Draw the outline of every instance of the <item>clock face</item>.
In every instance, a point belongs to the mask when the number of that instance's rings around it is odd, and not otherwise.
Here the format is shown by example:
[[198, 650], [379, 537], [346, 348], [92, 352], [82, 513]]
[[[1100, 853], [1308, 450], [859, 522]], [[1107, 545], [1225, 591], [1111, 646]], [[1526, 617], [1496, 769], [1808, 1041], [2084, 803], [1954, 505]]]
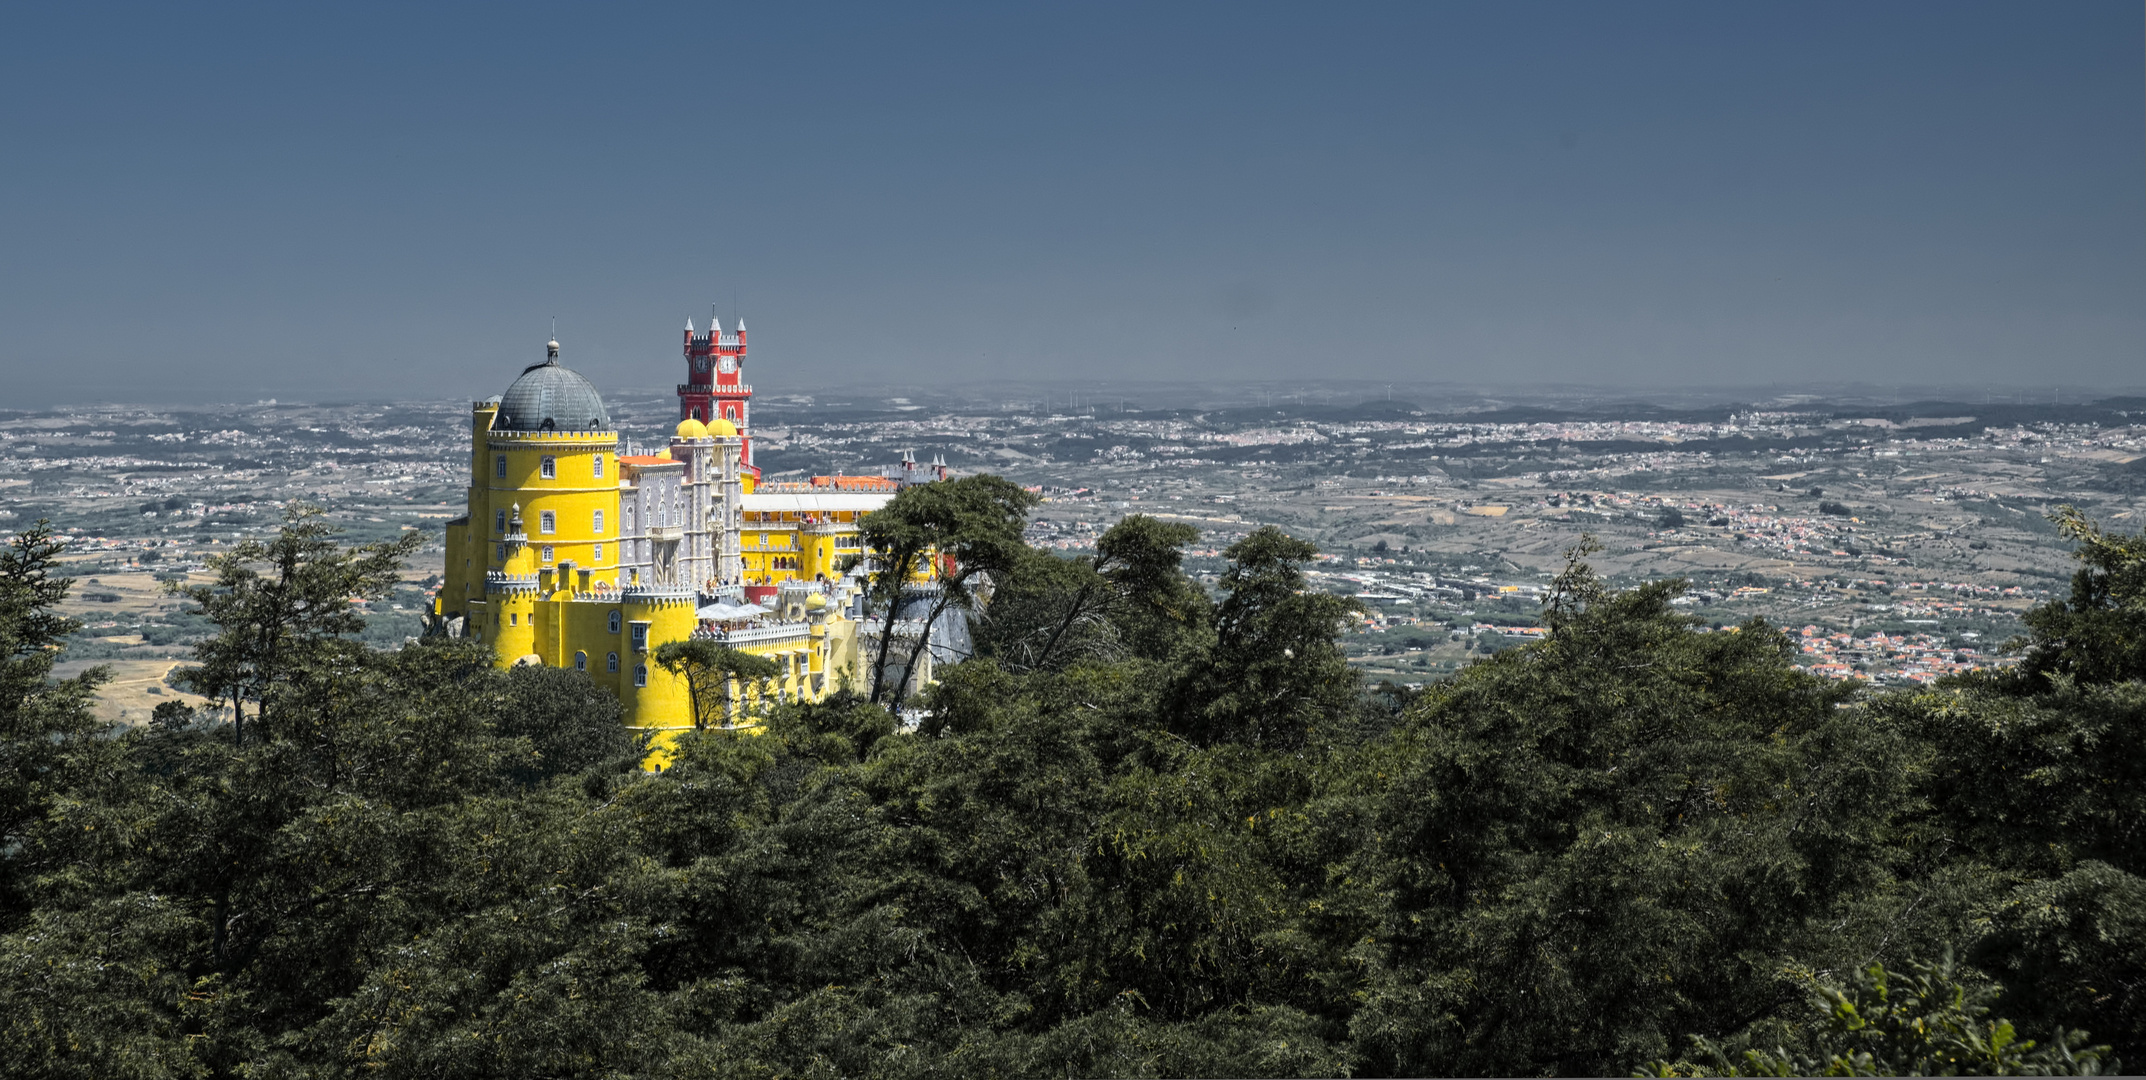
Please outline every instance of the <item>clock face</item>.
[[719, 370], [723, 373], [731, 373], [736, 371], [737, 367], [737, 360], [733, 357], [725, 356], [719, 359]]

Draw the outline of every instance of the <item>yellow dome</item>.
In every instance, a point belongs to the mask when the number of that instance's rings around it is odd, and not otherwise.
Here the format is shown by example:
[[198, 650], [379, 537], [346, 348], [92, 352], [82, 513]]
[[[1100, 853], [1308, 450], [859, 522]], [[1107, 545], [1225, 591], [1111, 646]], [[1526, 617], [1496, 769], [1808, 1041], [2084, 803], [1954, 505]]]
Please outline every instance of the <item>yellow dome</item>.
[[805, 608], [809, 611], [818, 611], [823, 610], [829, 605], [826, 596], [814, 592], [805, 602]]
[[730, 421], [724, 418], [718, 417], [707, 426], [707, 434], [716, 438], [726, 438], [737, 437], [739, 433], [735, 425]]
[[695, 418], [687, 417], [678, 424], [675, 430], [676, 437], [683, 439], [700, 439], [708, 437], [709, 433], [708, 428]]

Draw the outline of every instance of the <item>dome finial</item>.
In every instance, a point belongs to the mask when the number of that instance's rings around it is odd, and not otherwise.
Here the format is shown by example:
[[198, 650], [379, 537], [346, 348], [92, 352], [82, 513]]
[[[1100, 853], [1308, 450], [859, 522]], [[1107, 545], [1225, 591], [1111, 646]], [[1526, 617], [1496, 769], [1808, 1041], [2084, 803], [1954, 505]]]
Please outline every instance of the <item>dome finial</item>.
[[550, 339], [547, 344], [547, 362], [554, 365], [558, 362], [560, 347], [556, 337], [556, 316], [553, 316], [551, 321], [552, 325]]

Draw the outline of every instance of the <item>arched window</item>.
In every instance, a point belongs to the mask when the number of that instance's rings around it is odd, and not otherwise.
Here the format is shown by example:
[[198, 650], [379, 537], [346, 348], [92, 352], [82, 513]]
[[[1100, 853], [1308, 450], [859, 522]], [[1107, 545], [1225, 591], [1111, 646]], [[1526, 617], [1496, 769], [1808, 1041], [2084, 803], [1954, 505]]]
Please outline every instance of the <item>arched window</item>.
[[593, 476], [601, 479], [604, 475], [604, 455], [600, 452], [592, 455], [592, 464]]
[[619, 669], [619, 655], [615, 652], [607, 652], [606, 670], [610, 673], [617, 673]]
[[507, 475], [507, 457], [504, 455], [498, 455], [495, 460], [495, 477], [504, 479]]
[[587, 655], [585, 651], [577, 651], [575, 655], [574, 662], [575, 670], [585, 672], [587, 669]]
[[647, 684], [647, 668], [645, 664], [636, 664], [634, 671], [634, 685], [637, 687], [645, 687]]
[[[613, 610], [609, 613], [608, 620], [608, 626], [609, 632], [615, 634], [619, 632], [621, 627], [621, 613], [617, 610]], [[613, 670], [615, 670], [615, 664]]]

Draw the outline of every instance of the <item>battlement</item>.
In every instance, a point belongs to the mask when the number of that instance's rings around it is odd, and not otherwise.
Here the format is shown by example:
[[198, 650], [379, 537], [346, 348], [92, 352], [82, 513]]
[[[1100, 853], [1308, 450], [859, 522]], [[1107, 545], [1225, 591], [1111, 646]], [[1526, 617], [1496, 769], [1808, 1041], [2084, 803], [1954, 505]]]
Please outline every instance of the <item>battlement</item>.
[[535, 594], [538, 590], [538, 574], [514, 574], [503, 571], [491, 570], [486, 572], [486, 592], [514, 594], [521, 593]]
[[810, 624], [802, 622], [790, 622], [733, 629], [702, 629], [694, 631], [692, 638], [717, 641], [735, 647], [755, 646], [774, 647], [804, 645], [810, 642]]
[[625, 604], [644, 606], [664, 606], [676, 604], [697, 605], [698, 597], [696, 590], [686, 586], [667, 586], [633, 585], [620, 590], [619, 600]]

